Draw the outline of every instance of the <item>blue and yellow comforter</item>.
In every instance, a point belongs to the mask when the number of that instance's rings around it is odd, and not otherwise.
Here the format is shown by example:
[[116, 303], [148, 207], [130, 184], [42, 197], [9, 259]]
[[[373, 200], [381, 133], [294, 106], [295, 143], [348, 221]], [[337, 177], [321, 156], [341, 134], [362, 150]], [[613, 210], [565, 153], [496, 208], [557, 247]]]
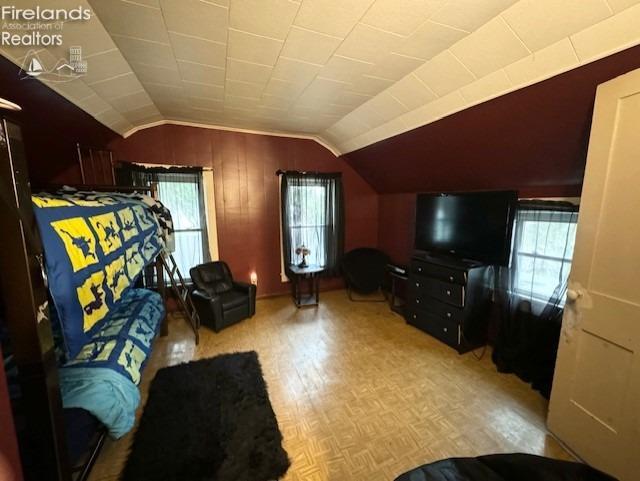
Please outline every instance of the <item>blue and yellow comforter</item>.
[[163, 231], [149, 206], [138, 200], [115, 195], [96, 194], [93, 198], [76, 195], [57, 196], [42, 194], [32, 197], [36, 219], [44, 248], [49, 291], [54, 307], [60, 333], [58, 346], [63, 352], [60, 371], [63, 407], [78, 407], [90, 411], [106, 426], [114, 437], [120, 437], [132, 428], [139, 400], [138, 385], [142, 369], [151, 351], [152, 341], [165, 314], [163, 302], [158, 293], [133, 287], [146, 266], [153, 262], [164, 246]]

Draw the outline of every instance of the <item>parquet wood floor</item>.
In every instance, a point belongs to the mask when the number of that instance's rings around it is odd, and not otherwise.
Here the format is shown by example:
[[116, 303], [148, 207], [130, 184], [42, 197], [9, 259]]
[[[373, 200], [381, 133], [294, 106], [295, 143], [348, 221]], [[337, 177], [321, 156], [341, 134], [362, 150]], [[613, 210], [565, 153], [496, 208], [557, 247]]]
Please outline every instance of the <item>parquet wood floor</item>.
[[[524, 452], [565, 459], [572, 459], [545, 429], [547, 401], [516, 377], [498, 373], [490, 359], [490, 352], [479, 362], [470, 353], [460, 356], [452, 349], [408, 325], [383, 303], [351, 303], [343, 290], [322, 293], [320, 307], [297, 310], [288, 297], [259, 300], [255, 317], [216, 334], [206, 328], [202, 328], [200, 345], [196, 348], [186, 323], [179, 316], [171, 320], [169, 337], [158, 339], [142, 382], [143, 404], [151, 379], [160, 367], [229, 352], [254, 350], [258, 352], [273, 405], [292, 464], [284, 481], [389, 481], [415, 466], [448, 457], [508, 452]], [[116, 481], [121, 470], [132, 438], [130, 434], [118, 441], [107, 440], [89, 481]]]

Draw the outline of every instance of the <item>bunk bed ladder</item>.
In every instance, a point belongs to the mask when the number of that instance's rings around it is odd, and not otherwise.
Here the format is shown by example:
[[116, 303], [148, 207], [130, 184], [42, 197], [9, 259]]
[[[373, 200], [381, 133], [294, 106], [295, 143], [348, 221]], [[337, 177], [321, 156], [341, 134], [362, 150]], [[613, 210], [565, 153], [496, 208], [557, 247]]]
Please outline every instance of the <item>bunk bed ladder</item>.
[[200, 320], [183, 277], [172, 254], [164, 251], [160, 256], [161, 260], [170, 282], [172, 290], [177, 299], [178, 304], [185, 315], [194, 332], [196, 345], [199, 343], [199, 334]]

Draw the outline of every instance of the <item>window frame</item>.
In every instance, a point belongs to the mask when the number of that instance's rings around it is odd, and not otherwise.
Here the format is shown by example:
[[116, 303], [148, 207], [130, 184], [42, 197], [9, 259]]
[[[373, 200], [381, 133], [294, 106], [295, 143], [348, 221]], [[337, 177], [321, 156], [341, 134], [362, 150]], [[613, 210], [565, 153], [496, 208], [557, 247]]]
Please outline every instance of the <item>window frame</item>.
[[[567, 276], [569, 276], [573, 258], [573, 251], [569, 257], [563, 257], [544, 254], [534, 252], [520, 251], [519, 247], [526, 222], [543, 223], [543, 222], [550, 223], [577, 224], [577, 217], [575, 211], [560, 211], [550, 208], [546, 209], [542, 206], [534, 208], [526, 208], [521, 210], [514, 224], [514, 238], [512, 249], [511, 258], [516, 260], [516, 271], [518, 265], [517, 259], [524, 257], [536, 260], [539, 259], [553, 262], [559, 264], [561, 270], [563, 265], [568, 264], [568, 269]], [[548, 302], [549, 298], [542, 295], [533, 289], [525, 290], [518, 287], [517, 280], [517, 271], [511, 288], [511, 294], [516, 296], [530, 299], [536, 302], [544, 303]], [[559, 299], [560, 307], [564, 306], [565, 300]], [[550, 215], [553, 211], [553, 215], [545, 216], [545, 211]], [[559, 217], [563, 214], [567, 216], [563, 219]], [[527, 213], [531, 215], [527, 219]], [[535, 211], [535, 218], [533, 214]]]

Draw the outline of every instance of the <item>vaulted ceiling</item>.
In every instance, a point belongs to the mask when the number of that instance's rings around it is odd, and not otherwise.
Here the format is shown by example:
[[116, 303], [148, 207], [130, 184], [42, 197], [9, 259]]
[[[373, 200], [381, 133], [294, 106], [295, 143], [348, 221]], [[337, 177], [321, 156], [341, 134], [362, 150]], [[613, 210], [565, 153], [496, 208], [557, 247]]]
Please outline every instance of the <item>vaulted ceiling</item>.
[[[116, 132], [126, 135], [147, 124], [171, 121], [309, 135], [329, 144], [337, 152], [346, 153], [425, 124], [466, 108], [640, 43], [640, 0], [183, 0], [22, 0], [18, 7], [89, 8], [95, 13], [89, 21], [64, 23], [62, 46], [37, 49], [36, 53], [42, 64], [52, 67], [68, 55], [69, 46], [81, 45], [88, 68], [85, 76], [62, 82], [42, 76], [41, 80]], [[30, 47], [2, 47], [1, 53], [20, 66], [28, 59]]]

